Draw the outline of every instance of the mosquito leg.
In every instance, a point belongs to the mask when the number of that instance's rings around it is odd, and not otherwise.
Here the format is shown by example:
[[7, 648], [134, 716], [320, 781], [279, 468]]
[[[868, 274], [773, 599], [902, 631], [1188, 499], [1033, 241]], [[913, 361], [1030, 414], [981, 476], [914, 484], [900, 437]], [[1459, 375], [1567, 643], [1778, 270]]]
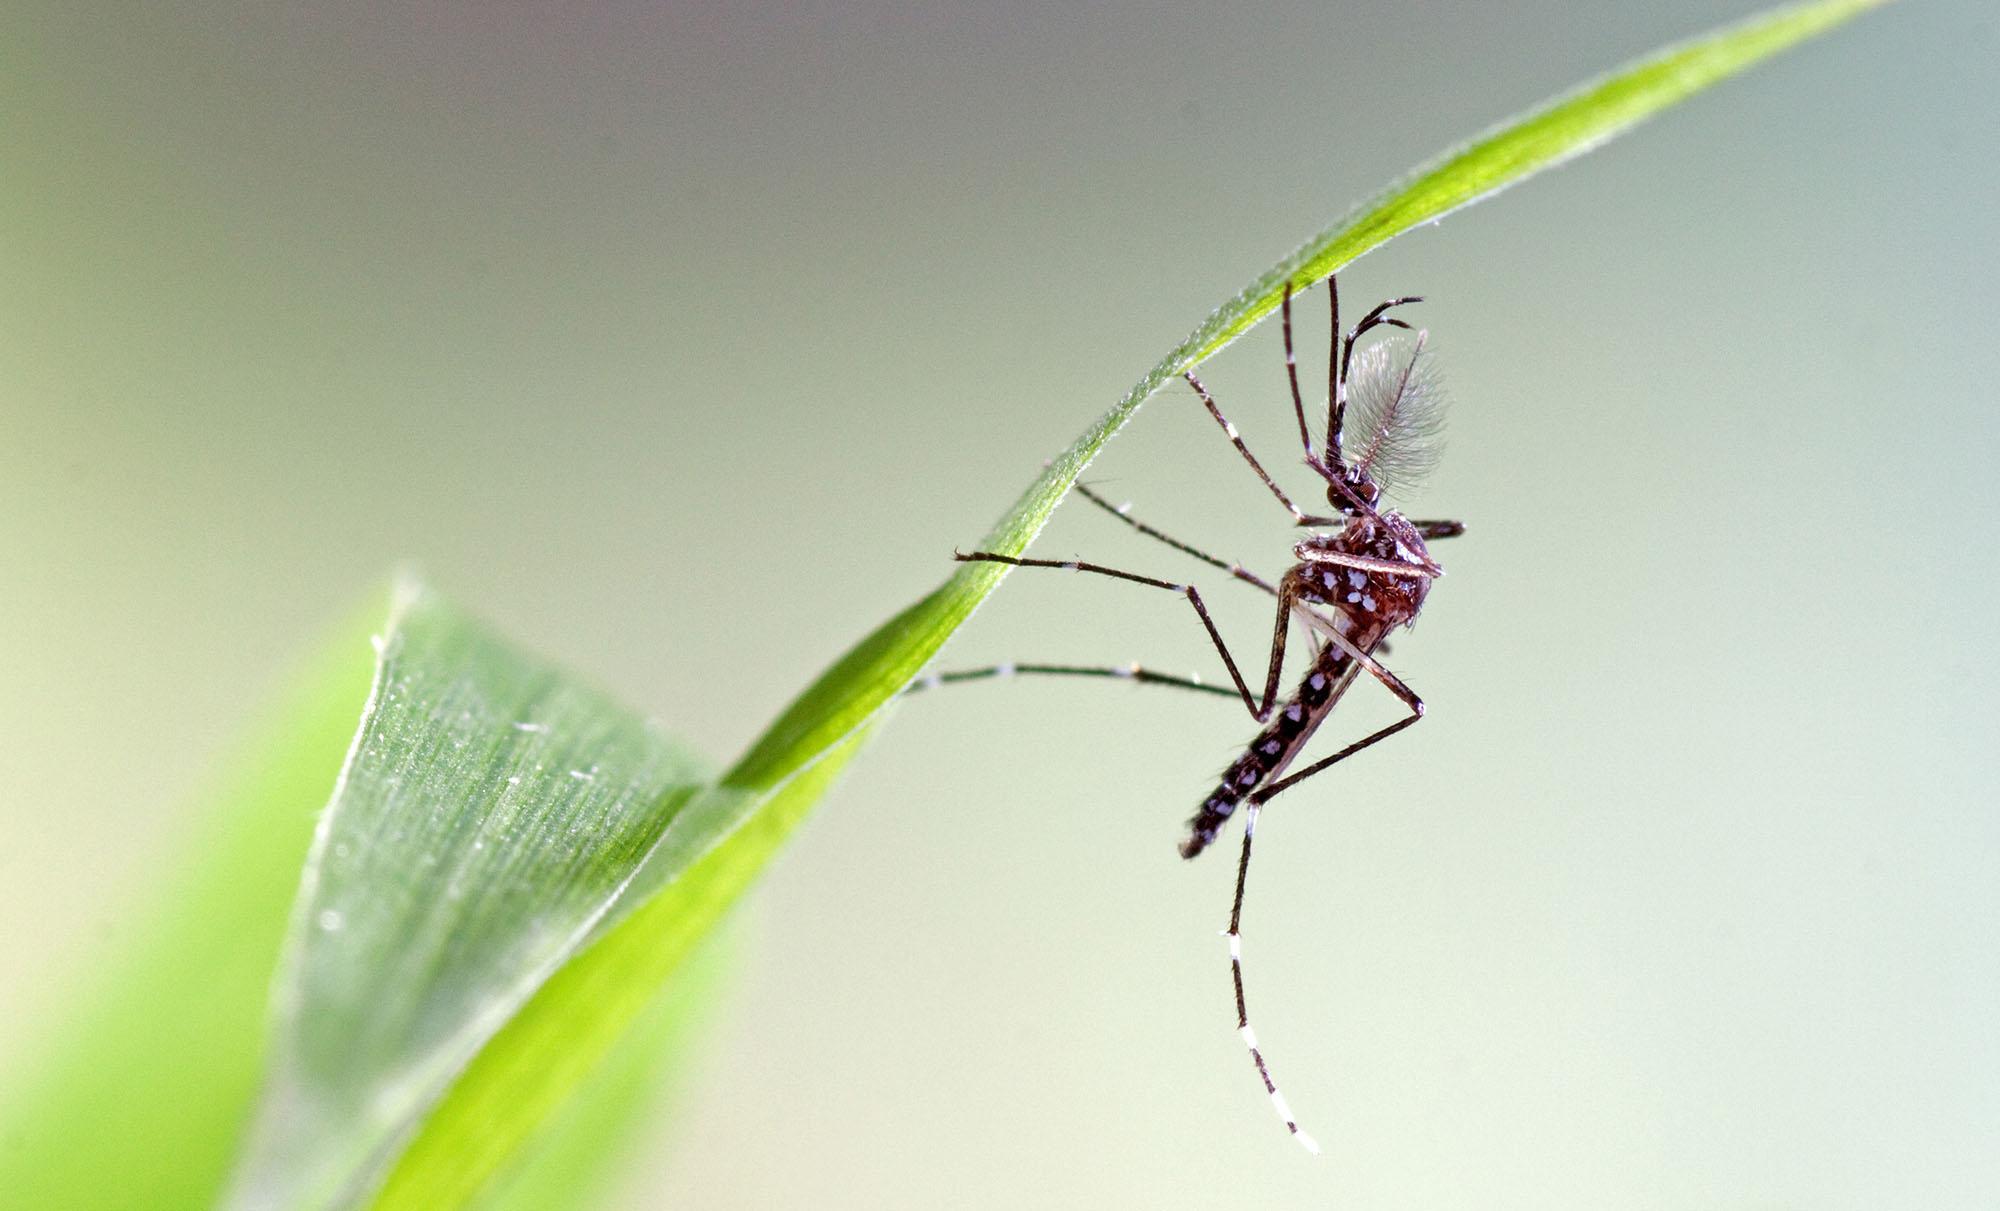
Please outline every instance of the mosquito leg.
[[1197, 677], [1185, 677], [1153, 671], [1135, 663], [1119, 666], [1082, 666], [1010, 662], [978, 668], [928, 674], [913, 681], [903, 692], [905, 696], [925, 690], [971, 681], [1008, 678], [1017, 675], [1047, 675], [1085, 677], [1131, 681], [1135, 683], [1168, 686], [1232, 698], [1237, 697], [1234, 689], [1204, 682]]
[[1333, 551], [1305, 549], [1298, 552], [1304, 566], [1329, 565], [1383, 573], [1391, 575], [1430, 579], [1442, 574], [1442, 569], [1433, 562], [1417, 563]]
[[[1326, 447], [1331, 457], [1338, 458], [1340, 451], [1341, 429], [1344, 418], [1345, 400], [1344, 379], [1339, 355], [1341, 335], [1338, 289], [1335, 275], [1330, 273], [1326, 281], [1330, 305], [1331, 327], [1330, 348], [1328, 356], [1328, 406]], [[1310, 465], [1313, 460], [1312, 452], [1308, 447], [1307, 460]]]
[[1363, 738], [1329, 756], [1262, 788], [1251, 797], [1251, 802], [1260, 805], [1281, 792], [1378, 742], [1411, 726], [1423, 717], [1420, 700], [1414, 713]]
[[1307, 424], [1300, 386], [1292, 332], [1292, 284], [1287, 280], [1281, 306], [1282, 330], [1287, 374], [1305, 456], [1310, 460], [1313, 456], [1313, 447], [1309, 428]]
[[1115, 506], [1086, 485], [1077, 482], [1075, 490], [1092, 503], [1144, 535], [1148, 536], [1268, 593], [1275, 595], [1277, 590], [1265, 580], [1244, 568], [1240, 563], [1226, 562], [1164, 533], [1131, 517], [1127, 505]]
[[1262, 803], [1253, 796], [1246, 804], [1243, 837], [1227, 935], [1237, 1017], [1237, 1028], [1275, 1110], [1289, 1131], [1310, 1153], [1318, 1154], [1319, 1148], [1314, 1138], [1300, 1128], [1286, 1099], [1279, 1089], [1259, 1046], [1255, 1032], [1249, 1022], [1241, 959], [1241, 919], [1254, 833]]
[[1353, 647], [1344, 637], [1334, 633], [1329, 637], [1403, 701], [1410, 712], [1407, 716], [1372, 733], [1332, 754], [1278, 780], [1261, 787], [1250, 795], [1246, 801], [1254, 805], [1261, 805], [1285, 790], [1313, 776], [1371, 746], [1411, 726], [1425, 716], [1425, 706], [1421, 698], [1395, 674], [1383, 666], [1370, 654]]
[[1276, 703], [1291, 620], [1295, 604], [1301, 594], [1299, 569], [1294, 568], [1281, 579], [1269, 662], [1263, 700], [1263, 714], [1259, 717], [1259, 721], [1268, 716]]
[[1266, 486], [1293, 517], [1295, 524], [1312, 524], [1311, 520], [1292, 501], [1248, 449], [1234, 425], [1222, 413], [1210, 394], [1192, 371], [1184, 371], [1182, 377], [1192, 386], [1211, 415], [1222, 428], [1241, 455]]
[[1317, 1144], [1298, 1125], [1285, 1098], [1279, 1090], [1248, 1019], [1241, 955], [1241, 920], [1254, 832], [1263, 805], [1278, 793], [1417, 722], [1424, 714], [1424, 703], [1406, 684], [1368, 655], [1336, 635], [1336, 642], [1404, 701], [1411, 711], [1407, 717], [1383, 728], [1300, 771], [1258, 789], [1244, 800], [1244, 831], [1228, 931], [1231, 970], [1237, 1013], [1237, 1028], [1246, 1045], [1259, 1076], [1286, 1128], [1310, 1151], [1318, 1153]]
[[1415, 527], [1423, 539], [1430, 541], [1461, 536], [1465, 531], [1464, 523], [1453, 520], [1414, 520], [1410, 523]]
[[1277, 669], [1281, 660], [1285, 636], [1285, 623], [1292, 604], [1292, 592], [1282, 590], [1279, 597], [1279, 620], [1271, 675], [1260, 706], [1253, 697], [1232, 655], [1195, 587], [1081, 561], [1020, 558], [990, 552], [954, 553], [954, 559], [961, 562], [994, 562], [1022, 568], [1050, 568], [1093, 573], [1161, 589], [1184, 597], [1194, 609], [1222, 659], [1246, 708], [1257, 722], [1267, 721], [1277, 696]]

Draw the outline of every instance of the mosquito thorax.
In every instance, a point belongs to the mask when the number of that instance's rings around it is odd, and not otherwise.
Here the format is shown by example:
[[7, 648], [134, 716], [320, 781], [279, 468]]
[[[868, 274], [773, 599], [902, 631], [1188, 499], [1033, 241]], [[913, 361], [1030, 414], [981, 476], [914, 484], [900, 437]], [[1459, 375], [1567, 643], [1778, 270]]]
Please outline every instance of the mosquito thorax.
[[1431, 564], [1426, 544], [1416, 527], [1396, 511], [1379, 512], [1352, 512], [1342, 530], [1316, 533], [1294, 545], [1294, 552], [1301, 562], [1295, 573], [1301, 596], [1310, 601], [1330, 606], [1343, 615], [1390, 629], [1407, 624], [1419, 612], [1430, 585], [1429, 575], [1411, 575], [1338, 563], [1328, 557], [1357, 556], [1415, 568]]

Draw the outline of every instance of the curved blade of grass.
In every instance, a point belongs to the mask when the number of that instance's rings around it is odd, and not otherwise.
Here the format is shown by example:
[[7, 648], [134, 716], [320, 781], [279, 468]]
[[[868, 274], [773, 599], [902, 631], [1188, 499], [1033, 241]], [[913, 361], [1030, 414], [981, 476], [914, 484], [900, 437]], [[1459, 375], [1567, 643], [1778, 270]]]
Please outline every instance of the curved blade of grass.
[[480, 1047], [581, 943], [704, 778], [689, 751], [572, 678], [506, 646], [426, 591], [406, 586], [381, 637], [373, 691], [306, 864], [275, 1004], [272, 1056], [250, 1142], [235, 1176], [232, 1202], [243, 1207], [348, 1206], [372, 1190], [412, 1129]]
[[[1214, 354], [1279, 307], [1288, 280], [1303, 288], [1391, 239], [1594, 148], [1646, 119], [1735, 73], [1889, 0], [1821, 0], [1775, 10], [1644, 58], [1541, 105], [1418, 168], [1285, 257], [1216, 311], [1145, 374], [1124, 397], [1054, 460], [982, 540], [980, 549], [1018, 556], [1026, 548], [1080, 474], [1144, 401], [1168, 381]], [[788, 708], [723, 779], [730, 784], [762, 785], [846, 735], [912, 679], [1006, 573], [1005, 565], [982, 562], [962, 565], [944, 585], [884, 625], [846, 654]]]
[[[412, 1141], [373, 1205], [379, 1208], [455, 1207], [479, 1193], [604, 1055], [701, 935], [750, 882], [869, 735], [881, 712], [1001, 580], [1002, 565], [971, 563], [857, 644], [797, 698], [719, 781], [687, 802], [669, 833], [602, 919], [588, 948], [556, 973], [478, 1055]], [[1635, 63], [1518, 118], [1421, 168], [1274, 266], [1196, 329], [1050, 465], [984, 538], [982, 548], [1015, 555], [1024, 550], [1083, 469], [1145, 399], [1172, 377], [1225, 345], [1277, 307], [1286, 281], [1314, 281], [1394, 236], [1579, 154], [1737, 71], [1876, 5], [1881, 0], [1828, 0], [1782, 9]]]
[[1403, 232], [1436, 219], [1591, 150], [1667, 108], [1794, 45], [1893, 0], [1819, 0], [1776, 8], [1640, 59], [1559, 96], [1426, 163], [1365, 202], [1270, 269], [1212, 315], [1157, 368], [1155, 384], [1212, 356], [1278, 307], [1287, 281], [1299, 287], [1318, 281]]

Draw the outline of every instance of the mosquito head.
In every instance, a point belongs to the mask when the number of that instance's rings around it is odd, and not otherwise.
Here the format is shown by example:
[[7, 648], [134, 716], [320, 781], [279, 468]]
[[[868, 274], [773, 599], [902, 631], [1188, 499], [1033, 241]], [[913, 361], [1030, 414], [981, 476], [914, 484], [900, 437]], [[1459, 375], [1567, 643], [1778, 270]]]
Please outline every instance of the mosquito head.
[[1341, 515], [1348, 516], [1363, 512], [1373, 512], [1381, 497], [1381, 488], [1364, 469], [1339, 460], [1334, 466], [1325, 468], [1323, 472], [1328, 483], [1326, 495], [1329, 505]]

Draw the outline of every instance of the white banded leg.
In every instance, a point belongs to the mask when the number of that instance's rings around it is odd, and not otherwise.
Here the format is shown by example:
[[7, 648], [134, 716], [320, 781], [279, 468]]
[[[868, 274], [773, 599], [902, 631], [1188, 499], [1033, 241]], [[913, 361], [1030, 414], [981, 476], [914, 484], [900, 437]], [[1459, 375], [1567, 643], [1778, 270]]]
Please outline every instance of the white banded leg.
[[1230, 687], [1206, 683], [1198, 676], [1182, 676], [1154, 671], [1135, 662], [1124, 665], [1102, 666], [1007, 662], [983, 667], [924, 674], [913, 681], [902, 691], [906, 695], [968, 681], [1003, 679], [1019, 675], [1067, 676], [1129, 681], [1142, 684], [1162, 685], [1231, 698], [1237, 697], [1236, 691]]
[[1299, 771], [1261, 786], [1244, 799], [1244, 835], [1228, 931], [1232, 973], [1238, 1016], [1238, 1028], [1277, 1113], [1300, 1143], [1315, 1155], [1319, 1150], [1315, 1141], [1300, 1128], [1272, 1076], [1249, 1023], [1241, 965], [1240, 925], [1254, 832], [1262, 806], [1279, 793], [1410, 726], [1425, 716], [1422, 700], [1397, 677], [1338, 632], [1331, 630], [1328, 637], [1407, 704], [1411, 713]]
[[1279, 1089], [1258, 1044], [1255, 1032], [1249, 1022], [1242, 970], [1240, 922], [1252, 842], [1262, 804], [1253, 799], [1245, 803], [1244, 831], [1236, 887], [1227, 936], [1238, 1020], [1237, 1027], [1276, 1112], [1290, 1132], [1307, 1151], [1317, 1155], [1320, 1150], [1314, 1138], [1300, 1128], [1286, 1099]]

